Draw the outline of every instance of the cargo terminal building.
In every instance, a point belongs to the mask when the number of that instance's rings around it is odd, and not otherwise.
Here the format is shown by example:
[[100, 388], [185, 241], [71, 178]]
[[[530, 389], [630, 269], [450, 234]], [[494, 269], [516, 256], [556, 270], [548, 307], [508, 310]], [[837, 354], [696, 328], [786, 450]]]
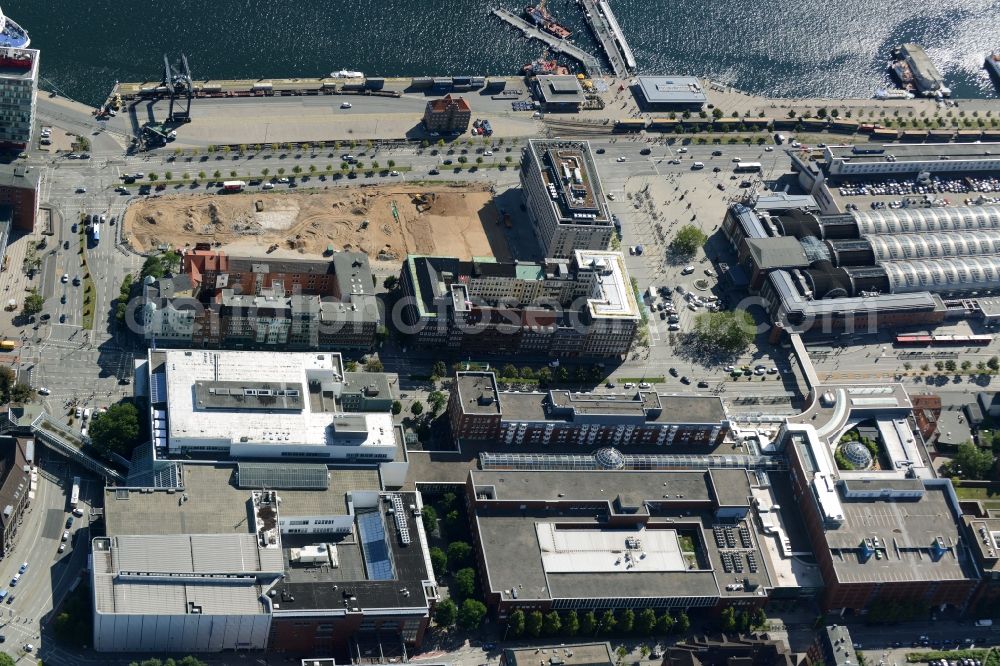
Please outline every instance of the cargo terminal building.
[[717, 608], [728, 605], [753, 607], [764, 605], [772, 579], [749, 514], [751, 487], [746, 469], [713, 469], [690, 471], [471, 471], [466, 488], [487, 604], [503, 620], [513, 610], [565, 610]]
[[104, 497], [106, 535], [93, 541], [94, 645], [98, 651], [201, 652], [250, 649], [336, 655], [339, 660], [373, 648], [392, 658], [420, 645], [438, 594], [420, 514], [421, 506], [418, 494], [383, 492], [377, 470], [329, 470], [325, 465], [269, 464], [230, 465], [182, 464], [171, 485], [107, 488]]
[[1000, 293], [1000, 206], [977, 206], [858, 211], [834, 215], [821, 215], [801, 210], [767, 210], [736, 203], [728, 209], [722, 228], [749, 277], [750, 289], [765, 299], [772, 319], [781, 329], [800, 331], [868, 331], [873, 327], [931, 325], [943, 321], [953, 307], [959, 316], [971, 313], [968, 300]]
[[453, 435], [457, 440], [491, 440], [506, 450], [533, 450], [539, 446], [578, 446], [590, 449], [606, 446], [656, 447], [678, 445], [703, 446], [707, 449], [719, 444], [729, 431], [729, 422], [720, 397], [702, 396], [660, 395], [653, 391], [639, 391], [632, 394], [584, 394], [561, 390], [531, 393], [500, 392], [492, 372], [457, 372], [447, 411]]

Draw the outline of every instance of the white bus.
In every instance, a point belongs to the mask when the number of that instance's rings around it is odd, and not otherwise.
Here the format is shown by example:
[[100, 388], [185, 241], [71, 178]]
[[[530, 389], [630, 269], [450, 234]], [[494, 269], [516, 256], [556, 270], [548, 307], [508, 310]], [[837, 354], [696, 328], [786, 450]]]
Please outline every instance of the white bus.
[[739, 161], [733, 170], [738, 173], [749, 172], [759, 172], [763, 169], [761, 163], [757, 162], [747, 162]]
[[70, 508], [76, 508], [78, 504], [79, 500], [80, 482], [80, 477], [74, 477], [73, 482], [70, 501]]

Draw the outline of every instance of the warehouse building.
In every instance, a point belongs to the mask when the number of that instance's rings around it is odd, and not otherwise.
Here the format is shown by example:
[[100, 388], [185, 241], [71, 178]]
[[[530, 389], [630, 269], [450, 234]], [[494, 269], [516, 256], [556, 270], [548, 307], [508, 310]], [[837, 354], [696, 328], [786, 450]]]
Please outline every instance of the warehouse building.
[[389, 411], [353, 411], [391, 404], [388, 381], [368, 374], [345, 373], [339, 353], [152, 350], [140, 371], [147, 385], [154, 444], [157, 456], [194, 454], [237, 459], [312, 460], [378, 467], [388, 486], [401, 486], [408, 467], [400, 427], [394, 425]]
[[544, 111], [549, 112], [577, 113], [586, 99], [579, 80], [573, 75], [541, 75], [535, 77], [531, 84], [535, 96], [541, 104]]
[[649, 447], [679, 445], [713, 447], [721, 442], [729, 430], [729, 423], [720, 397], [710, 396], [660, 395], [650, 389], [628, 394], [584, 394], [562, 390], [528, 393], [498, 391], [493, 372], [458, 372], [447, 410], [453, 435], [458, 440], [490, 440], [509, 449], [535, 450], [539, 447], [574, 445], [591, 449], [607, 446], [630, 446]]
[[761, 606], [772, 583], [750, 515], [751, 482], [745, 469], [713, 469], [692, 471], [470, 471], [466, 489], [478, 551], [480, 572], [488, 604], [502, 619], [515, 608], [533, 611], [568, 610], [717, 608], [722, 605]]
[[722, 230], [735, 249], [741, 265], [750, 277], [750, 288], [765, 299], [772, 318], [782, 329], [805, 331], [868, 330], [873, 326], [931, 325], [943, 321], [948, 311], [946, 300], [987, 297], [1000, 292], [1000, 206], [889, 209], [825, 215], [799, 210], [768, 210], [737, 203], [728, 209]]
[[641, 315], [621, 252], [576, 250], [571, 260], [550, 260], [543, 263], [520, 262], [462, 261], [455, 258], [409, 255], [402, 271], [402, 287], [408, 302], [403, 312], [405, 330], [419, 345], [454, 352], [490, 354], [513, 354], [521, 352], [558, 357], [611, 358], [625, 356], [634, 341]]
[[437, 592], [422, 524], [418, 494], [383, 492], [377, 471], [328, 469], [325, 465], [251, 464], [230, 465], [181, 465], [173, 487], [109, 488], [105, 491], [106, 536], [94, 540], [95, 648], [104, 651], [193, 652], [248, 649], [334, 655], [343, 660], [372, 644], [390, 657], [420, 645]]
[[520, 178], [529, 215], [544, 258], [572, 258], [576, 250], [608, 250], [614, 230], [613, 219], [608, 209], [605, 195], [588, 142], [564, 141], [530, 140], [523, 154]]

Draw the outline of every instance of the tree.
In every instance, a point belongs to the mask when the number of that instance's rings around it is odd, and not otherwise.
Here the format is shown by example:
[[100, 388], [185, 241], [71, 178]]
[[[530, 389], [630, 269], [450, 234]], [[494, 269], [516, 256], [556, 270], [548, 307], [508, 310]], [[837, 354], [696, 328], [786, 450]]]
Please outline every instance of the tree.
[[540, 636], [543, 628], [544, 620], [543, 615], [540, 611], [536, 610], [528, 614], [526, 622], [526, 630], [529, 635], [536, 638]]
[[413, 402], [411, 406], [410, 410], [414, 417], [419, 417], [423, 413], [424, 409], [423, 403], [418, 400]]
[[458, 608], [452, 599], [444, 599], [436, 604], [434, 614], [434, 620], [440, 626], [445, 627], [449, 627], [455, 623], [458, 613]]
[[368, 372], [384, 372], [384, 366], [381, 360], [375, 357], [373, 357], [366, 361], [364, 368]]
[[443, 392], [435, 390], [428, 395], [428, 401], [431, 407], [431, 415], [437, 415], [447, 402], [448, 398]]
[[396, 288], [399, 282], [398, 278], [394, 275], [389, 275], [391, 276], [387, 276], [383, 282], [383, 286], [386, 290], [390, 291]]
[[515, 609], [508, 618], [507, 625], [507, 632], [510, 637], [515, 638], [519, 637], [525, 632], [525, 615], [522, 609]]
[[724, 113], [722, 110], [717, 107], [712, 110], [712, 115], [714, 119], [719, 119], [723, 117]]
[[513, 365], [507, 362], [501, 369], [500, 373], [501, 377], [506, 378], [514, 378], [518, 377], [518, 373], [517, 368]]
[[454, 574], [452, 588], [453, 596], [462, 599], [467, 599], [475, 596], [476, 587], [475, 584], [475, 571], [470, 566], [459, 570]]
[[554, 610], [545, 615], [542, 629], [544, 634], [551, 636], [556, 635], [562, 630], [562, 623], [558, 612]]
[[635, 615], [633, 609], [626, 609], [618, 615], [618, 626], [619, 630], [625, 633], [629, 633], [634, 629]]
[[472, 556], [472, 549], [469, 543], [462, 541], [454, 541], [448, 545], [447, 549], [448, 563], [452, 570], [457, 570], [470, 564]]
[[991, 370], [996, 371], [1000, 368], [1000, 357], [994, 356], [987, 361], [987, 365]]
[[736, 629], [736, 624], [735, 609], [730, 606], [725, 608], [724, 608], [720, 614], [720, 627], [723, 632], [734, 632]]
[[617, 621], [612, 610], [606, 610], [601, 617], [599, 624], [599, 626], [601, 633], [609, 634], [613, 632], [617, 624]]
[[15, 666], [15, 662], [13, 658], [9, 655], [5, 653], [0, 653], [0, 666]]
[[34, 390], [27, 384], [19, 382], [13, 386], [10, 395], [10, 401], [14, 403], [21, 404], [31, 402], [34, 398]]
[[954, 372], [957, 367], [955, 360], [947, 360], [945, 363], [945, 367], [946, 371], [950, 372]]
[[10, 366], [0, 366], [0, 403], [4, 403], [9, 401], [10, 392], [16, 379], [16, 373]]
[[446, 364], [442, 361], [436, 361], [433, 365], [431, 371], [431, 376], [439, 378], [443, 377], [447, 375], [447, 369]]
[[743, 309], [733, 311], [707, 312], [699, 314], [696, 318], [692, 338], [703, 351], [731, 355], [742, 353], [752, 343], [755, 333], [755, 325], [751, 316]]
[[597, 619], [594, 611], [587, 611], [580, 621], [580, 634], [585, 635], [592, 635], [596, 632], [597, 626]]
[[963, 479], [986, 479], [991, 469], [994, 461], [992, 452], [978, 447], [969, 441], [959, 446], [952, 462], [952, 469], [958, 470]]
[[433, 506], [425, 505], [421, 511], [423, 524], [426, 532], [431, 533], [435, 530], [437, 521], [437, 513]]
[[579, 632], [580, 624], [576, 610], [570, 610], [566, 615], [562, 623], [564, 633], [570, 636], [574, 636]]
[[690, 630], [690, 620], [684, 611], [680, 611], [674, 625], [675, 632], [683, 634]]
[[683, 256], [691, 256], [695, 254], [699, 248], [703, 247], [707, 241], [707, 236], [697, 227], [691, 224], [680, 227], [670, 245], [670, 250], [676, 254]]
[[651, 608], [647, 608], [642, 610], [636, 619], [635, 628], [636, 632], [645, 636], [652, 634], [657, 622], [655, 611]]
[[43, 308], [46, 299], [39, 293], [37, 289], [33, 288], [29, 290], [28, 294], [25, 298], [23, 305], [23, 314], [30, 316], [39, 313]]
[[140, 429], [137, 409], [131, 402], [125, 402], [111, 405], [107, 411], [92, 418], [89, 435], [94, 446], [103, 451], [113, 451], [128, 458], [132, 449], [137, 442]]
[[[440, 576], [447, 572], [447, 556], [441, 548], [437, 547], [430, 547], [429, 552], [431, 561], [434, 572], [437, 576]], [[425, 507], [424, 512], [428, 507]]]
[[480, 627], [487, 611], [485, 605], [480, 601], [473, 599], [465, 599], [459, 611], [457, 620], [460, 627], [468, 631], [474, 631]]
[[166, 171], [164, 175], [166, 180], [171, 180], [173, 176], [172, 171]]
[[393, 415], [399, 415], [402, 410], [402, 403], [398, 400], [394, 400], [391, 407], [391, 411]]
[[665, 611], [657, 620], [655, 629], [657, 634], [665, 635], [672, 632], [675, 622], [669, 611]]

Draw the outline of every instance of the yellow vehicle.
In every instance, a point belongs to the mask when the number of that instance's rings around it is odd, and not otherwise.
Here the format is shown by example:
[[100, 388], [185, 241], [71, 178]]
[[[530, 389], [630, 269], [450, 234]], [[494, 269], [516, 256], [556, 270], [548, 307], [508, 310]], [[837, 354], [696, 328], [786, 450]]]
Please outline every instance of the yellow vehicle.
[[12, 340], [3, 340], [0, 344], [0, 350], [5, 351], [13, 351], [16, 347], [16, 343]]

